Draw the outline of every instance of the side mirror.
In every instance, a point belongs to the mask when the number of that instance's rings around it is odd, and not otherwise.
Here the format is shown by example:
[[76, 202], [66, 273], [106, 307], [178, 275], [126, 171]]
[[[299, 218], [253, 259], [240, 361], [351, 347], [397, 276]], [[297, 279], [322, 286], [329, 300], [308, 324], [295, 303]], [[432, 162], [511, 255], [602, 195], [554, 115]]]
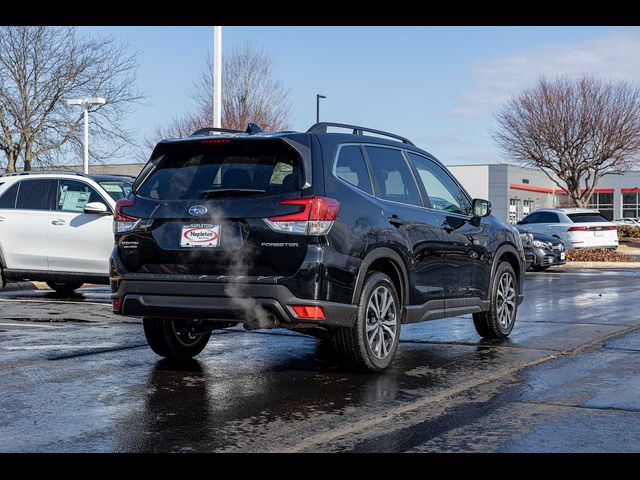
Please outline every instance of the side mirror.
[[524, 225], [528, 223], [527, 221], [521, 220], [517, 222], [517, 225]]
[[86, 214], [94, 214], [103, 215], [110, 214], [109, 210], [106, 205], [100, 202], [90, 202], [85, 205], [84, 212]]
[[488, 216], [491, 214], [491, 204], [488, 200], [478, 199], [473, 199], [472, 204], [473, 217], [480, 218]]

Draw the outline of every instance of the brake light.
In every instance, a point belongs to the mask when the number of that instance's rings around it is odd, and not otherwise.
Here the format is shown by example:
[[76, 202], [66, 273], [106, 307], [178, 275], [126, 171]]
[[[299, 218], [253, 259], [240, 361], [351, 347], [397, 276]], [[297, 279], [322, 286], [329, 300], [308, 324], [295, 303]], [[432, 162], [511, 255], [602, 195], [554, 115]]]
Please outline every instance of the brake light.
[[126, 198], [122, 198], [116, 202], [113, 228], [115, 233], [118, 234], [125, 233], [134, 230], [140, 222], [139, 218], [128, 215], [122, 212], [122, 208], [135, 205], [134, 201]]
[[281, 202], [282, 205], [297, 205], [301, 207], [298, 212], [266, 218], [265, 221], [273, 230], [283, 232], [305, 235], [320, 235], [328, 233], [337, 217], [339, 210], [339, 202], [334, 199], [317, 196], [296, 199], [288, 199]]
[[572, 231], [606, 231], [617, 230], [617, 226], [575, 226], [574, 227], [570, 227], [567, 231], [571, 232]]
[[308, 319], [324, 319], [325, 315], [322, 307], [316, 306], [295, 305], [291, 307], [299, 318]]
[[208, 139], [200, 141], [200, 143], [204, 144], [221, 143], [228, 143], [232, 141], [229, 139]]

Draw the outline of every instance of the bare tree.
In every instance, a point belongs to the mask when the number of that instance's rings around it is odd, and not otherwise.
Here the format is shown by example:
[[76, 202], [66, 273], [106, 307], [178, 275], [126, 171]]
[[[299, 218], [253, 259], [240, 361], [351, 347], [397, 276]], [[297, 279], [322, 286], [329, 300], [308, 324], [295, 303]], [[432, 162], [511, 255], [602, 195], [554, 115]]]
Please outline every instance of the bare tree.
[[[242, 48], [234, 47], [224, 58], [222, 74], [223, 89], [222, 108], [222, 128], [244, 130], [251, 121], [266, 130], [271, 131], [287, 130], [290, 126], [291, 107], [288, 97], [289, 91], [282, 83], [274, 77], [272, 56], [265, 51], [246, 45]], [[146, 139], [145, 144], [150, 150], [161, 139], [165, 138], [189, 136], [196, 129], [213, 126], [213, 62], [207, 57], [207, 66], [193, 86], [190, 96], [195, 106], [190, 113], [173, 118], [169, 124], [163, 127], [156, 127], [152, 135]]]
[[21, 161], [24, 170], [30, 170], [35, 162], [46, 165], [67, 163], [72, 155], [77, 159], [82, 146], [82, 110], [66, 106], [65, 99], [73, 97], [105, 97], [107, 104], [92, 106], [90, 115], [92, 132], [91, 155], [95, 161], [119, 154], [125, 146], [132, 143], [131, 132], [122, 127], [122, 120], [134, 103], [144, 97], [135, 87], [137, 56], [129, 53], [126, 44], [116, 44], [111, 37], [89, 38], [79, 35], [75, 27], [0, 26], [0, 150], [5, 154], [7, 171], [16, 171]]
[[496, 114], [498, 129], [494, 134], [495, 140], [507, 158], [521, 164], [540, 168], [561, 188], [565, 190], [575, 206], [586, 207], [600, 178], [606, 174], [627, 172], [638, 161], [640, 150], [640, 91], [637, 86], [625, 81], [603, 81], [586, 75], [578, 78], [560, 77], [551, 80], [542, 78], [532, 87], [511, 98]]

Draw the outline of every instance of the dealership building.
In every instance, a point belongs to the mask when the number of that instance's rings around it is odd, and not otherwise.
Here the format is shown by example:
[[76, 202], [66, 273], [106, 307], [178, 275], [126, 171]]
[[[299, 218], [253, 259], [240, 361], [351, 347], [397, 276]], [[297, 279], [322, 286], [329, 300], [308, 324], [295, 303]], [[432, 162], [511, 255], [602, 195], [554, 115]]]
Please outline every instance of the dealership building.
[[[509, 164], [476, 164], [474, 165], [446, 165], [473, 198], [483, 198], [491, 201], [493, 213], [498, 217], [511, 223], [515, 223], [538, 208], [571, 207], [569, 196], [540, 170]], [[589, 206], [598, 210], [609, 219], [616, 219], [624, 217], [640, 218], [640, 171], [631, 171], [621, 175], [606, 175], [600, 179]]]

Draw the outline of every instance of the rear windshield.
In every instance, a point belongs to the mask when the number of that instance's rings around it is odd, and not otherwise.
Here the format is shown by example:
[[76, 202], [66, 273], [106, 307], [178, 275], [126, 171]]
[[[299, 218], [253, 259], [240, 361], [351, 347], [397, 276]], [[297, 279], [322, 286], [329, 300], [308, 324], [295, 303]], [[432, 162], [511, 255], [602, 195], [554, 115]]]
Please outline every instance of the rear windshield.
[[610, 222], [607, 218], [602, 215], [598, 213], [575, 213], [567, 215], [574, 223], [582, 223], [603, 222]]
[[194, 199], [227, 195], [237, 193], [250, 195], [259, 194], [279, 194], [300, 189], [300, 171], [298, 155], [295, 151], [281, 141], [269, 140], [244, 141], [240, 140], [231, 140], [227, 143], [213, 143], [195, 142], [167, 145], [151, 162], [156, 165], [137, 190], [136, 194], [153, 199]]

